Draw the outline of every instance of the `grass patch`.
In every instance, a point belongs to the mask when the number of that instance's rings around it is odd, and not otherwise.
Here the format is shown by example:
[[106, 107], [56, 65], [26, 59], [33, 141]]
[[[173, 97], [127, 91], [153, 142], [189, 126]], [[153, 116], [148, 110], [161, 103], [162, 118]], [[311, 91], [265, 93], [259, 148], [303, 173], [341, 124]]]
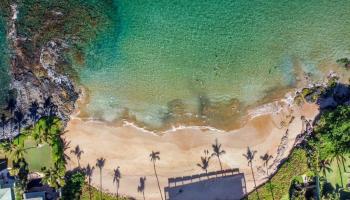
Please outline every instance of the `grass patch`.
[[[271, 180], [271, 184], [274, 196], [274, 199], [289, 199], [288, 194], [291, 181], [293, 177], [301, 175], [306, 173], [310, 171], [307, 164], [307, 157], [306, 152], [302, 149], [295, 149], [290, 156], [286, 162], [282, 165], [278, 171]], [[260, 197], [260, 199], [272, 199], [269, 181], [262, 186], [258, 189]], [[249, 200], [254, 200], [258, 198], [256, 192], [253, 192], [247, 196]]]
[[[13, 140], [13, 143], [17, 145], [23, 146], [26, 150], [24, 157], [28, 165], [29, 171], [32, 172], [41, 172], [41, 168], [43, 167], [47, 167], [48, 168], [53, 166], [52, 152], [52, 148], [46, 143], [44, 143], [39, 146], [38, 147], [36, 143], [29, 135], [21, 134]], [[9, 162], [8, 162], [10, 167], [12, 167], [13, 158], [5, 153], [1, 153], [1, 157], [7, 157]]]
[[41, 171], [41, 168], [44, 167], [49, 168], [53, 166], [52, 153], [51, 147], [47, 144], [43, 144], [38, 147], [28, 149], [27, 152], [24, 157], [28, 164], [29, 170], [31, 172], [36, 172]]
[[[334, 160], [331, 164], [330, 168], [331, 166], [332, 171], [326, 174], [326, 176], [327, 180], [331, 183], [334, 188], [337, 188], [337, 184], [338, 186], [342, 186], [341, 179], [338, 166], [337, 167], [337, 162]], [[350, 175], [350, 168], [349, 170], [350, 162], [350, 157], [349, 159], [350, 154], [345, 154], [346, 162], [344, 163], [345, 167], [345, 173], [344, 170], [343, 166], [340, 162], [340, 168], [342, 175], [344, 188], [348, 182]]]

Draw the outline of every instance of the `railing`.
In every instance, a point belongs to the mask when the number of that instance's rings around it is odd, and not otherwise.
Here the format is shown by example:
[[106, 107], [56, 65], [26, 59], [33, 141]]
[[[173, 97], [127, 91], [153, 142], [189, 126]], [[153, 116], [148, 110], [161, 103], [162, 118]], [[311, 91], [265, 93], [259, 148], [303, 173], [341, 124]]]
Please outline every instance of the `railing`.
[[200, 181], [209, 179], [213, 178], [229, 176], [234, 175], [239, 173], [239, 169], [237, 168], [233, 168], [235, 169], [230, 169], [217, 171], [199, 174], [194, 175], [190, 176], [177, 177], [168, 179], [168, 187], [172, 187]]

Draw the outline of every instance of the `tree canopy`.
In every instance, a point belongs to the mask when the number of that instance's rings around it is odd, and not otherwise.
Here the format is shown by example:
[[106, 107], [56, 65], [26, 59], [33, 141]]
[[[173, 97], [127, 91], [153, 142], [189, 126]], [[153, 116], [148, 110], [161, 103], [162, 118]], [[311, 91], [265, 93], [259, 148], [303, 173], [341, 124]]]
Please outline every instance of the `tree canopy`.
[[316, 138], [319, 145], [320, 155], [322, 159], [327, 157], [338, 152], [345, 153], [349, 153], [350, 151], [350, 106], [342, 105], [331, 111], [327, 111], [323, 113], [317, 123], [315, 128]]

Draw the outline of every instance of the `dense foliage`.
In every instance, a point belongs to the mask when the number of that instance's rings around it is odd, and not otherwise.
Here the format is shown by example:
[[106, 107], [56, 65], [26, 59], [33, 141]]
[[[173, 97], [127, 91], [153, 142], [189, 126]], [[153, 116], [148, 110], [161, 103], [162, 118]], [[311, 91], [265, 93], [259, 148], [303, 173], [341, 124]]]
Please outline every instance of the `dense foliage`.
[[319, 151], [320, 159], [326, 159], [330, 156], [334, 154], [341, 153], [345, 154], [350, 152], [350, 106], [342, 105], [331, 111], [328, 111], [322, 114], [322, 115], [318, 121], [315, 130], [315, 139], [313, 144], [317, 146]]
[[[83, 200], [90, 200], [89, 194], [89, 190], [91, 190], [91, 200], [100, 200], [100, 195], [99, 190], [96, 189], [96, 188], [88, 186], [86, 183], [83, 188], [83, 190], [82, 195], [80, 199]], [[102, 193], [102, 199], [105, 200], [127, 200], [130, 198], [124, 197], [116, 197], [116, 195], [107, 193]]]
[[[58, 118], [54, 117], [44, 117], [39, 120], [33, 127], [30, 127], [22, 131], [23, 132], [12, 141], [3, 141], [1, 144], [2, 149], [5, 154], [13, 163], [11, 173], [17, 177], [17, 185], [21, 186], [22, 190], [25, 188], [27, 180], [26, 177], [29, 172], [28, 165], [31, 165], [31, 160], [26, 160], [26, 155], [28, 150], [36, 149], [42, 145], [47, 144], [51, 147], [52, 151], [51, 158], [54, 164], [53, 166], [49, 167], [45, 166], [44, 162], [41, 170], [45, 175], [42, 182], [54, 188], [58, 188], [62, 187], [65, 183], [64, 177], [65, 173], [65, 165], [67, 157], [65, 156], [64, 151], [66, 147], [65, 141], [62, 140], [60, 136], [62, 132], [62, 127], [61, 122]], [[34, 140], [35, 142], [34, 146], [27, 146], [26, 143]]]
[[[310, 172], [307, 162], [307, 156], [306, 152], [302, 149], [295, 149], [290, 156], [287, 161], [283, 164], [275, 175], [271, 179], [271, 183], [264, 184], [263, 186], [258, 189], [259, 193], [261, 199], [272, 199], [271, 188], [273, 193], [274, 199], [282, 199], [286, 197], [288, 198], [289, 190], [291, 181], [295, 177]], [[257, 199], [257, 196], [254, 191], [253, 193], [249, 194], [248, 199], [250, 200]]]
[[75, 172], [67, 172], [66, 177], [66, 184], [63, 188], [62, 191], [63, 199], [72, 200], [79, 200], [82, 193], [83, 188], [85, 181], [85, 175], [83, 172], [79, 171]]

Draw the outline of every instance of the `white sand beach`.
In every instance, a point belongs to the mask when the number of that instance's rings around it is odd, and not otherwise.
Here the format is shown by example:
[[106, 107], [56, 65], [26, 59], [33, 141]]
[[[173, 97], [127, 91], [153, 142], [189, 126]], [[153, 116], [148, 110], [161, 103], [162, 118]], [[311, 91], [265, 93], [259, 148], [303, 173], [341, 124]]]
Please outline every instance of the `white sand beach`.
[[[142, 200], [142, 194], [137, 191], [140, 177], [147, 176], [145, 192], [146, 199], [160, 199], [159, 192], [153, 170], [153, 166], [149, 157], [151, 151], [160, 151], [160, 160], [156, 164], [162, 188], [168, 185], [167, 178], [203, 173], [197, 165], [205, 149], [211, 150], [211, 146], [217, 138], [226, 152], [221, 158], [224, 168], [238, 168], [245, 173], [248, 191], [252, 190], [254, 185], [250, 170], [247, 164], [247, 160], [242, 156], [246, 151], [248, 146], [252, 149], [257, 151], [254, 162], [254, 167], [258, 184], [263, 183], [267, 177], [256, 169], [263, 165], [260, 156], [266, 153], [273, 155], [275, 160], [275, 165], [271, 167], [271, 172], [275, 170], [276, 166], [282, 158], [287, 157], [295, 142], [296, 137], [304, 127], [301, 116], [312, 119], [318, 114], [318, 106], [314, 104], [305, 104], [301, 107], [284, 105], [278, 113], [266, 113], [253, 117], [240, 129], [224, 133], [213, 130], [201, 130], [194, 128], [185, 128], [168, 132], [160, 136], [146, 132], [131, 126], [125, 126], [121, 127], [108, 125], [102, 122], [92, 121], [83, 121], [74, 117], [68, 124], [64, 137], [71, 142], [70, 147], [74, 148], [77, 144], [84, 152], [80, 162], [83, 167], [88, 164], [95, 165], [97, 158], [104, 157], [106, 162], [103, 172], [103, 188], [110, 192], [117, 192], [112, 180], [113, 169], [120, 165], [121, 177], [119, 193], [125, 195], [131, 196]], [[209, 167], [209, 171], [219, 170], [219, 164], [216, 158], [212, 158]], [[70, 149], [66, 152], [72, 157], [67, 166], [71, 168], [77, 167], [77, 161], [74, 155], [70, 153]], [[99, 186], [99, 172], [96, 168], [93, 177], [93, 186]], [[288, 136], [286, 140], [281, 141], [284, 136]], [[289, 133], [286, 135], [287, 128]]]

